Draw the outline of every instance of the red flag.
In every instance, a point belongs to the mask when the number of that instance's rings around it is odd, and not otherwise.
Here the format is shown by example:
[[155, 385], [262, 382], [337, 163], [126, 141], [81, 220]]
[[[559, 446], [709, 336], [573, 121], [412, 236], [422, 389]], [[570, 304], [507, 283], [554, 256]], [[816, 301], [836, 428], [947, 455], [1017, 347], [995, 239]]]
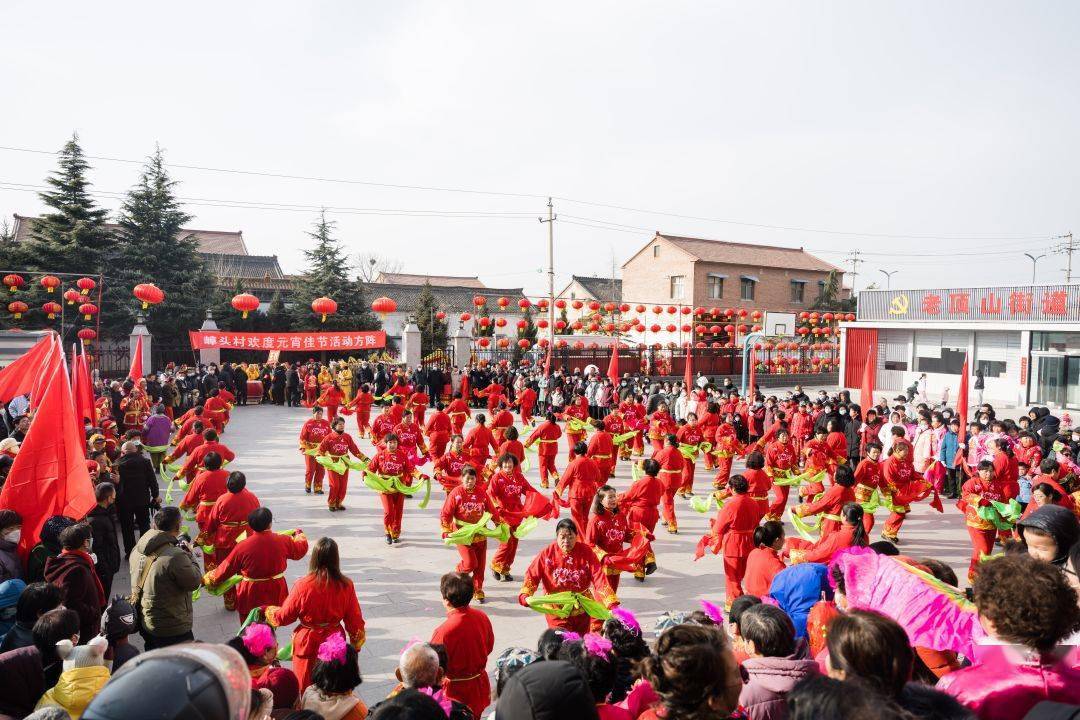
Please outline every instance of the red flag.
[[143, 370], [143, 363], [142, 358], [143, 352], [142, 335], [138, 336], [128, 375], [129, 380], [138, 381], [144, 375]]
[[[6, 404], [15, 397], [23, 394], [32, 393], [42, 377], [42, 368], [51, 353], [55, 352], [58, 342], [58, 336], [51, 332], [43, 337], [24, 354], [0, 371], [0, 403]], [[35, 397], [32, 395], [30, 404], [34, 405]]]
[[548, 345], [546, 354], [544, 370], [544, 378], [550, 378], [551, 372], [551, 365], [554, 342], [554, 338], [552, 338]]
[[62, 353], [51, 354], [47, 367], [38, 368], [45, 380], [38, 410], [11, 468], [6, 482], [0, 494], [0, 506], [18, 511], [24, 521], [19, 551], [25, 555], [38, 542], [41, 527], [49, 517], [61, 514], [79, 520], [96, 504], [93, 487], [89, 479], [84, 452], [85, 441], [82, 427], [76, 424], [72, 395]]
[[608, 378], [609, 378], [614, 386], [618, 386], [619, 382], [619, 357], [618, 350], [619, 344], [617, 340], [612, 345], [611, 356], [607, 373]]
[[875, 388], [876, 370], [876, 344], [868, 344], [860, 393], [860, 405], [865, 419], [867, 410], [873, 407], [873, 393]]
[[686, 388], [687, 396], [688, 402], [689, 400], [690, 393], [693, 389], [692, 350], [692, 346], [687, 342], [686, 349], [686, 354], [684, 378], [684, 384]]
[[967, 430], [969, 403], [969, 365], [968, 358], [966, 355], [962, 370], [957, 400], [957, 411], [960, 427], [961, 439], [963, 439]]
[[89, 369], [85, 354], [76, 354], [73, 349], [71, 367], [71, 384], [76, 423], [81, 426], [86, 418], [90, 420], [91, 425], [97, 425], [96, 406], [94, 400], [92, 381], [90, 377]]

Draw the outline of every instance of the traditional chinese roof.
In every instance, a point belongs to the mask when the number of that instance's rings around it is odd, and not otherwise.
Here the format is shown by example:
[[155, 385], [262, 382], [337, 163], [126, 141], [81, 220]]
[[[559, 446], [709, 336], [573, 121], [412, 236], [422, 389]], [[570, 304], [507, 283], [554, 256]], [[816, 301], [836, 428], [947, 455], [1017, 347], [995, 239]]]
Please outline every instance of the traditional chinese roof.
[[622, 281], [618, 279], [599, 277], [582, 276], [572, 275], [572, 282], [576, 282], [584, 288], [593, 298], [603, 301], [608, 301], [621, 302], [622, 298]]
[[380, 272], [375, 283], [401, 285], [416, 285], [421, 286], [426, 282], [434, 287], [461, 288], [471, 288], [482, 289], [486, 287], [477, 276], [455, 276], [390, 273]]
[[[210, 254], [249, 255], [242, 235], [242, 231], [218, 231], [183, 228], [177, 234], [177, 238], [192, 238], [197, 242], [199, 253]], [[37, 218], [15, 214], [13, 231], [16, 242], [22, 242], [29, 238], [32, 231], [33, 222]], [[120, 225], [113, 223], [106, 223], [105, 228], [113, 232], [119, 231]]]
[[203, 253], [203, 257], [211, 273], [220, 278], [239, 278], [284, 279], [285, 275], [281, 269], [276, 255], [267, 256], [240, 254], [210, 253]]
[[[496, 303], [499, 297], [507, 297], [511, 302], [510, 310], [517, 311], [517, 302], [524, 297], [522, 288], [484, 288], [480, 289], [470, 286], [432, 286], [431, 290], [439, 308], [447, 312], [473, 311], [475, 307], [473, 300], [478, 294], [484, 296], [488, 302], [489, 312], [493, 312], [498, 307]], [[411, 285], [384, 283], [369, 283], [364, 288], [368, 297], [372, 299], [383, 296], [393, 299], [397, 304], [397, 312], [411, 312], [415, 309], [423, 284]]]

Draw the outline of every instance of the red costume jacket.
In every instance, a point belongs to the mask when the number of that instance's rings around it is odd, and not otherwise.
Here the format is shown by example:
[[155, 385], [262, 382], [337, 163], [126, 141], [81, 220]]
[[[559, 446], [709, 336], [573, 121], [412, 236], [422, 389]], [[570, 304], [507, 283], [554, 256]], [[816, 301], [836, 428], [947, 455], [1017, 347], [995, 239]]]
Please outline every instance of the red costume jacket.
[[205, 441], [192, 451], [184, 465], [180, 470], [179, 475], [187, 477], [193, 477], [197, 470], [203, 466], [203, 460], [208, 453], [214, 452], [221, 456], [223, 463], [231, 461], [235, 459], [235, 453], [218, 441]]
[[502, 517], [513, 529], [525, 518], [524, 511], [531, 496], [538, 493], [525, 478], [518, 469], [511, 474], [507, 475], [501, 471], [496, 472], [491, 479], [488, 486], [488, 493], [494, 506], [498, 508]]
[[559, 481], [556, 485], [555, 492], [561, 495], [569, 486], [569, 497], [576, 499], [592, 499], [603, 484], [605, 479], [602, 475], [596, 461], [589, 457], [578, 456], [566, 466]]
[[669, 413], [662, 411], [657, 411], [651, 414], [648, 432], [648, 436], [650, 440], [665, 440], [667, 435], [677, 432], [677, 426]]
[[388, 411], [379, 414], [371, 424], [371, 430], [372, 438], [375, 443], [381, 443], [384, 437], [392, 431], [397, 422], [393, 416]]
[[865, 457], [855, 469], [854, 475], [857, 483], [854, 488], [856, 502], [863, 503], [868, 502], [871, 498], [875, 489], [881, 487], [882, 481], [882, 474], [881, 463]]
[[753, 533], [763, 516], [761, 505], [747, 494], [732, 496], [720, 509], [712, 524], [712, 534], [715, 539], [712, 545], [715, 550], [722, 550], [723, 555], [729, 557], [746, 557], [754, 547], [753, 540]]
[[335, 459], [346, 456], [350, 453], [359, 458], [365, 457], [360, 451], [352, 437], [346, 432], [339, 433], [331, 431], [319, 444], [318, 449], [318, 454], [328, 455]]
[[469, 706], [474, 718], [479, 718], [490, 703], [491, 692], [490, 683], [486, 670], [487, 659], [494, 647], [494, 634], [490, 620], [483, 612], [470, 606], [448, 610], [447, 618], [433, 633], [430, 643], [445, 645], [449, 661], [446, 668], [445, 689], [447, 697]]
[[313, 658], [317, 656], [319, 645], [333, 634], [340, 632], [343, 626], [350, 643], [355, 647], [361, 646], [365, 638], [365, 624], [359, 605], [353, 583], [347, 579], [342, 583], [320, 580], [315, 576], [309, 574], [296, 581], [281, 607], [267, 607], [266, 616], [272, 626], [281, 627], [299, 620], [299, 624], [294, 631], [293, 648], [295, 655], [306, 658]]
[[330, 424], [327, 420], [323, 419], [309, 418], [303, 425], [300, 434], [300, 448], [305, 450], [318, 448], [324, 438], [332, 432]]
[[478, 465], [482, 465], [486, 463], [493, 451], [497, 451], [498, 445], [495, 441], [493, 434], [485, 425], [476, 425], [468, 434], [464, 440], [463, 449], [471, 454]]
[[545, 457], [558, 455], [558, 441], [562, 435], [562, 431], [556, 423], [546, 421], [541, 424], [530, 434], [525, 443], [526, 446], [530, 446], [534, 443], [538, 444], [537, 451], [539, 456]]
[[614, 514], [604, 510], [602, 514], [591, 514], [584, 538], [597, 552], [599, 556], [621, 553], [626, 542], [630, 542], [632, 538], [632, 533], [629, 528], [626, 514], [617, 508]]
[[772, 479], [764, 470], [752, 469], [745, 469], [742, 474], [747, 481], [749, 486], [747, 495], [759, 502], [766, 502], [768, 494], [772, 487]]
[[545, 595], [566, 591], [587, 593], [592, 586], [594, 598], [609, 608], [618, 602], [600, 562], [592, 548], [584, 542], [577, 542], [569, 553], [563, 553], [556, 543], [551, 544], [539, 552], [527, 568], [519, 600], [524, 604], [524, 600], [542, 588]]
[[223, 559], [234, 548], [236, 537], [248, 529], [247, 516], [261, 505], [255, 494], [245, 488], [237, 493], [227, 492], [216, 501], [210, 513], [201, 536], [215, 547], [215, 556]]
[[476, 469], [472, 462], [464, 455], [449, 451], [435, 461], [434, 466], [434, 473], [436, 478], [448, 492], [452, 489], [460, 485], [462, 469], [467, 465], [471, 466]]
[[200, 529], [205, 528], [211, 512], [218, 498], [227, 493], [226, 482], [230, 472], [220, 469], [215, 471], [203, 470], [197, 473], [180, 504], [180, 508], [186, 510], [195, 508], [196, 523]]
[[743, 584], [747, 594], [754, 595], [761, 597], [768, 594], [774, 577], [787, 567], [775, 549], [768, 547], [756, 547], [748, 555]]
[[633, 483], [627, 491], [618, 497], [618, 505], [625, 510], [631, 524], [640, 524], [650, 530], [654, 528], [659, 518], [658, 506], [664, 495], [664, 483], [656, 477], [645, 475]]
[[855, 527], [842, 526], [840, 530], [834, 532], [803, 549], [791, 549], [790, 554], [793, 563], [803, 562], [820, 563], [827, 563], [835, 552], [852, 546]]
[[796, 467], [797, 461], [797, 456], [790, 442], [782, 442], [775, 440], [767, 444], [764, 454], [766, 473], [772, 476], [778, 471], [785, 471]]
[[197, 448], [203, 444], [205, 440], [201, 434], [190, 434], [180, 440], [172, 452], [166, 459], [170, 463], [193, 452]]
[[[466, 491], [463, 486], [459, 486], [450, 491], [445, 500], [440, 513], [440, 522], [444, 536], [460, 527], [454, 521], [459, 521], [463, 524], [471, 524], [479, 521], [485, 511], [490, 513], [495, 524], [501, 522], [499, 511], [492, 502], [487, 492], [478, 486], [471, 492]], [[487, 538], [481, 538], [485, 543]]]
[[463, 426], [471, 414], [467, 403], [462, 398], [455, 398], [448, 406], [446, 411], [452, 422], [455, 432], [460, 433]]
[[666, 445], [663, 449], [654, 452], [652, 459], [656, 460], [660, 465], [660, 471], [659, 476], [668, 490], [680, 487], [682, 483], [682, 475], [686, 461], [679, 448]]
[[398, 447], [394, 452], [387, 449], [379, 450], [372, 458], [368, 466], [368, 471], [391, 477], [400, 477], [404, 485], [412, 486], [412, 478], [416, 471], [411, 459], [402, 448]]
[[245, 618], [252, 608], [282, 604], [288, 595], [288, 585], [284, 577], [289, 560], [298, 560], [304, 557], [308, 549], [308, 541], [301, 532], [292, 537], [266, 530], [259, 532], [250, 532], [248, 537], [235, 545], [225, 560], [205, 576], [206, 585], [215, 585], [239, 573], [244, 579], [237, 588], [236, 608], [239, 615]]

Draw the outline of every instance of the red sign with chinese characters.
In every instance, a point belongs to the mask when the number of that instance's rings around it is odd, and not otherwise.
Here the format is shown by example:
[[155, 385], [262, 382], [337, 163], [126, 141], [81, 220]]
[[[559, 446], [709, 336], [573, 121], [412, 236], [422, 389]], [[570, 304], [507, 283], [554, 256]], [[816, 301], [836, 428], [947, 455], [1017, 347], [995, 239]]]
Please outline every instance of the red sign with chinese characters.
[[221, 330], [205, 331], [188, 331], [193, 349], [256, 350], [287, 352], [348, 351], [378, 350], [386, 346], [386, 336], [384, 331], [323, 332], [260, 333], [234, 332]]
[[859, 292], [858, 320], [880, 320], [979, 321], [1028, 323], [1035, 322], [1080, 322], [1080, 285], [1049, 285], [982, 288], [955, 288], [927, 290], [872, 290]]

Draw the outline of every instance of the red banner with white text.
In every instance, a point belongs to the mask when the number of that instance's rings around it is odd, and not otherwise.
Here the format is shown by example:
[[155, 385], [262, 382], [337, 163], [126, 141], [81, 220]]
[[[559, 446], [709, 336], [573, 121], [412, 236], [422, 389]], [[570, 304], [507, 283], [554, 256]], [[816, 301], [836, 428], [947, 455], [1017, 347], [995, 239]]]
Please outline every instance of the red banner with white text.
[[356, 351], [377, 350], [386, 346], [385, 331], [321, 332], [262, 333], [200, 330], [188, 332], [193, 350], [211, 349], [256, 350], [291, 352], [340, 351]]

